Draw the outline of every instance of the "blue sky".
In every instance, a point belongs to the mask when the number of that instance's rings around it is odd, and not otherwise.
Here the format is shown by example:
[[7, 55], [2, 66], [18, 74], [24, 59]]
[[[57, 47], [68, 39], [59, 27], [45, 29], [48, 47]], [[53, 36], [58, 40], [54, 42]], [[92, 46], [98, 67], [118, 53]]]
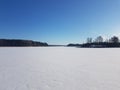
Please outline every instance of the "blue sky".
[[120, 37], [120, 0], [0, 0], [0, 38], [21, 39], [28, 39], [46, 42], [50, 44], [60, 44], [77, 43], [81, 43], [85, 42], [87, 37], [90, 37], [95, 38], [95, 37], [100, 35], [104, 37], [104, 38], [108, 38], [114, 35]]

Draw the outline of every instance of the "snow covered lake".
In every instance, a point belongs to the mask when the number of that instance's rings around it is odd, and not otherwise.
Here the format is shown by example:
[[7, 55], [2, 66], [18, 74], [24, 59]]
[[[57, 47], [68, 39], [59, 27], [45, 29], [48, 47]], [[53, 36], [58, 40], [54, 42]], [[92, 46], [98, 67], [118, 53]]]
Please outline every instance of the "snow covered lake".
[[101, 49], [103, 48], [82, 48], [62, 47], [25, 47], [21, 48], [19, 47], [11, 47], [13, 48], [8, 47], [2, 48], [1, 46], [0, 51], [0, 90], [120, 90], [120, 49], [118, 48], [110, 48], [112, 49], [107, 48]]

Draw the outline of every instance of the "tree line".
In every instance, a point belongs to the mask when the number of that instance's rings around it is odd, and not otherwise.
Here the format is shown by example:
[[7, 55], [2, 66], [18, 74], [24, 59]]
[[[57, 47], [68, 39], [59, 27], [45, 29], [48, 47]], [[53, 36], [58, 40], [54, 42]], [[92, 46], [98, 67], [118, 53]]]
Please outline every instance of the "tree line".
[[86, 43], [99, 43], [103, 42], [114, 43], [119, 43], [120, 40], [119, 39], [117, 36], [114, 36], [109, 39], [106, 39], [105, 42], [102, 36], [98, 36], [97, 38], [93, 40], [90, 36], [90, 38], [87, 38]]
[[16, 39], [0, 39], [0, 46], [48, 46], [48, 44], [43, 42], [34, 41], [30, 40], [26, 40]]
[[120, 47], [120, 41], [118, 37], [116, 36], [111, 37], [110, 39], [106, 39], [105, 42], [102, 36], [98, 36], [97, 38], [93, 40], [92, 38], [87, 38], [86, 43], [82, 44], [81, 47], [101, 47], [99, 48], [104, 47]]
[[112, 47], [120, 47], [120, 39], [116, 36], [114, 36], [108, 39], [104, 40], [102, 36], [99, 36], [94, 39], [90, 37], [89, 36], [86, 40], [86, 43], [80, 44], [69, 44], [66, 46], [71, 46], [82, 47], [95, 48], [104, 48], [109, 47], [107, 48]]

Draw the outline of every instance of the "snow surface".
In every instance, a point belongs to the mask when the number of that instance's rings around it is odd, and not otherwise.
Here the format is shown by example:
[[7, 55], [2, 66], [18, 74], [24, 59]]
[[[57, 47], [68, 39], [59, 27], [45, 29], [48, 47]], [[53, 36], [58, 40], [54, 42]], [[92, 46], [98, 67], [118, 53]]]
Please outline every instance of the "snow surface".
[[120, 90], [120, 49], [116, 48], [104, 48], [106, 49], [98, 48], [81, 48], [61, 47], [22, 47], [24, 48], [14, 47], [11, 48], [9, 47], [5, 48], [0, 48], [0, 90]]

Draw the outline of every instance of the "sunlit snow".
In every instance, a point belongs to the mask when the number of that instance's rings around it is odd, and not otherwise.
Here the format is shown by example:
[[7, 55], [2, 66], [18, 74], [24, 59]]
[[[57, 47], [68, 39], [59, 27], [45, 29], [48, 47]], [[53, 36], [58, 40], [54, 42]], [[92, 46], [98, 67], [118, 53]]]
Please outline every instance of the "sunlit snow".
[[0, 90], [120, 90], [120, 49], [118, 48], [103, 48], [105, 49], [99, 48], [81, 48], [61, 47], [22, 47], [24, 48], [16, 47], [8, 47], [2, 48], [1, 46], [0, 51]]

